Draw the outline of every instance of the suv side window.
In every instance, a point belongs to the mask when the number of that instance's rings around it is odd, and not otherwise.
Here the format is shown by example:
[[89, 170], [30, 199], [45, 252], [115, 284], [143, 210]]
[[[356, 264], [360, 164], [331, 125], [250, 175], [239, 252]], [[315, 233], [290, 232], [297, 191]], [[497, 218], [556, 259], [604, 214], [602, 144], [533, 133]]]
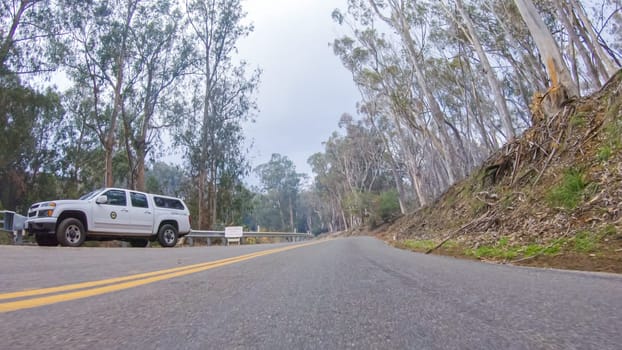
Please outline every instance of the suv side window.
[[176, 209], [183, 210], [184, 208], [183, 204], [180, 201], [176, 199], [166, 198], [154, 196], [154, 202], [157, 207], [166, 208]]
[[130, 197], [132, 206], [134, 207], [147, 208], [149, 207], [146, 195], [141, 193], [130, 192]]
[[108, 197], [108, 202], [105, 204], [113, 205], [124, 206], [128, 205], [127, 204], [126, 194], [125, 191], [119, 190], [110, 190], [103, 194]]

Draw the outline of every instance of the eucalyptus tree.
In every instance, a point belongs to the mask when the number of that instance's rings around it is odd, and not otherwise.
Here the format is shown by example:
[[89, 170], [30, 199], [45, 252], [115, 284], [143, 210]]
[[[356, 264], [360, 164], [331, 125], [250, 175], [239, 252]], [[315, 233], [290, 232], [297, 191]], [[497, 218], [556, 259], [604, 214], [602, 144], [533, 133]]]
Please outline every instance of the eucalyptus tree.
[[327, 227], [330, 232], [334, 232], [340, 230], [345, 230], [349, 228], [349, 224], [345, 209], [342, 204], [346, 191], [345, 182], [339, 173], [333, 169], [327, 154], [322, 152], [313, 154], [308, 160], [308, 164], [312, 167], [312, 170], [315, 175], [311, 191], [317, 195], [310, 197], [314, 199], [311, 204], [320, 221], [324, 223], [323, 227]]
[[35, 79], [43, 80], [43, 75], [51, 70], [54, 66], [50, 56], [53, 39], [57, 35], [55, 22], [50, 19], [50, 1], [34, 0], [8, 1], [0, 1], [0, 184], [0, 201], [4, 208], [21, 211], [32, 200], [47, 194], [55, 194], [56, 188], [55, 175], [59, 170], [57, 161], [60, 155], [53, 143], [55, 128], [62, 120], [63, 114], [59, 95], [50, 88], [42, 88]]
[[572, 78], [569, 67], [564, 60], [555, 40], [551, 32], [540, 15], [537, 9], [531, 0], [514, 0], [515, 3], [531, 35], [537, 46], [543, 62], [545, 64], [552, 87], [556, 88], [561, 86], [566, 90], [569, 95], [574, 96], [578, 95], [578, 87], [577, 82]]
[[18, 78], [13, 75], [5, 75], [0, 84], [0, 184], [0, 201], [6, 209], [22, 211], [26, 209], [26, 205], [46, 194], [56, 194], [56, 184], [47, 187], [42, 183], [49, 180], [53, 181], [53, 175], [60, 170], [56, 161], [59, 157], [58, 149], [52, 147], [55, 134], [56, 126], [62, 121], [63, 113], [58, 94], [49, 89], [42, 92], [21, 85]]
[[[338, 23], [349, 25], [350, 34], [334, 41], [332, 45], [335, 53], [350, 72], [361, 94], [359, 112], [372, 124], [384, 122], [381, 133], [394, 165], [403, 164], [402, 176], [394, 176], [399, 194], [399, 177], [415, 191], [418, 204], [424, 205], [481, 162], [494, 150], [530, 125], [532, 121], [528, 112], [534, 96], [563, 96], [555, 93], [560, 81], [577, 93], [579, 84], [593, 90], [607, 78], [607, 74], [616, 68], [617, 52], [607, 45], [602, 34], [619, 15], [619, 6], [612, 6], [613, 1], [603, 0], [595, 11], [601, 13], [601, 27], [594, 28], [582, 3], [575, 0], [540, 0], [536, 10], [532, 1], [474, 0], [413, 1], [399, 0], [349, 0], [346, 13], [335, 10], [333, 17]], [[568, 66], [581, 73], [570, 77]], [[554, 88], [546, 94], [551, 80]]]
[[159, 193], [176, 197], [183, 197], [187, 194], [184, 189], [185, 185], [188, 181], [187, 176], [181, 166], [162, 162], [156, 162], [146, 170], [146, 191], [154, 193]]
[[51, 0], [1, 0], [0, 7], [0, 74], [11, 72], [15, 74], [32, 74], [52, 70], [53, 66], [50, 61], [46, 59], [48, 55], [49, 41], [59, 34], [56, 23], [51, 16], [50, 6]]
[[302, 174], [297, 173], [293, 162], [285, 156], [273, 153], [269, 161], [256, 167], [255, 171], [259, 178], [262, 188], [262, 192], [274, 207], [278, 209], [279, 216], [281, 225], [280, 229], [287, 229], [292, 231], [295, 229], [296, 213], [296, 206], [300, 189]]
[[[585, 86], [588, 92], [592, 92], [600, 88], [614, 73], [620, 66], [615, 55], [606, 43], [604, 38], [596, 33], [592, 21], [588, 17], [584, 8], [584, 4], [576, 0], [551, 0], [547, 2], [553, 17], [557, 21], [552, 25], [546, 20], [550, 15], [544, 11], [549, 9], [539, 9], [532, 0], [515, 0], [514, 2], [533, 40], [537, 46], [541, 62], [546, 68], [548, 78], [550, 82], [546, 101], [555, 110], [566, 97], [581, 96], [581, 86]], [[600, 8], [605, 9], [610, 1], [601, 1]], [[620, 11], [619, 5], [615, 5], [611, 17]]]
[[128, 87], [124, 93], [124, 107], [122, 111], [123, 129], [126, 153], [128, 158], [130, 187], [145, 191], [145, 166], [147, 154], [153, 150], [162, 129], [170, 128], [172, 123], [176, 122], [175, 118], [169, 118], [173, 102], [180, 91], [179, 83], [184, 76], [192, 62], [191, 57], [192, 49], [183, 34], [184, 18], [183, 14], [176, 1], [161, 0], [139, 4], [129, 33], [129, 39], [132, 43], [132, 57], [128, 62]]
[[[404, 57], [405, 53], [393, 44], [390, 39], [379, 33], [373, 28], [354, 31], [355, 38], [345, 37], [335, 40], [333, 44], [334, 51], [351, 72], [361, 94], [360, 110], [373, 125], [374, 119], [386, 117], [395, 132], [390, 137], [396, 137], [401, 146], [397, 148], [404, 151], [402, 161], [407, 164], [411, 182], [417, 190], [418, 202], [424, 204], [429, 200], [428, 191], [425, 186], [438, 187], [440, 191], [451, 184], [451, 173], [464, 173], [463, 168], [467, 165], [462, 161], [450, 161], [446, 149], [450, 148], [437, 131], [439, 126], [427, 112], [425, 99], [415, 83], [416, 75], [411, 67], [410, 60]], [[449, 125], [460, 141], [463, 137], [457, 127], [460, 122], [460, 118], [443, 117], [447, 120], [441, 127]], [[438, 80], [430, 79], [425, 82], [431, 89], [439, 84]], [[433, 181], [426, 180], [427, 175], [444, 174]], [[441, 102], [441, 92], [436, 90], [434, 98]], [[462, 147], [464, 153], [461, 159], [468, 159], [470, 155], [465, 152], [468, 148]], [[422, 164], [427, 162], [430, 166], [426, 171], [422, 171]], [[437, 75], [440, 67], [435, 67]], [[393, 158], [399, 156], [391, 152]], [[373, 19], [365, 19], [369, 23]], [[426, 152], [419, 152], [425, 148]], [[434, 66], [439, 66], [437, 61]]]
[[88, 191], [101, 185], [101, 166], [104, 156], [97, 134], [89, 125], [91, 121], [93, 107], [92, 104], [93, 100], [89, 98], [89, 87], [75, 85], [62, 94], [62, 104], [66, 114], [61, 123], [55, 125], [56, 134], [54, 143], [62, 154], [59, 160], [59, 165], [62, 170], [59, 175], [63, 181], [62, 190], [65, 196], [69, 198], [76, 198]]
[[339, 229], [346, 229], [358, 226], [366, 222], [367, 218], [380, 217], [379, 210], [386, 193], [391, 192], [398, 212], [400, 208], [400, 199], [396, 190], [396, 182], [395, 172], [399, 172], [399, 166], [391, 156], [377, 125], [368, 120], [355, 121], [352, 117], [346, 114], [342, 116], [339, 126], [344, 135], [334, 132], [324, 144], [324, 151], [313, 155], [308, 161], [312, 168], [315, 175], [312, 191], [316, 193], [312, 198], [320, 199], [310, 203], [320, 222], [329, 223], [330, 230]]
[[251, 118], [256, 107], [252, 97], [259, 80], [259, 70], [247, 75], [247, 64], [243, 61], [235, 61], [236, 45], [239, 39], [248, 35], [253, 30], [252, 26], [242, 23], [245, 16], [239, 0], [187, 0], [185, 4], [186, 13], [189, 23], [189, 37], [196, 50], [193, 67], [194, 75], [190, 80], [189, 85], [192, 91], [186, 111], [177, 132], [180, 142], [185, 149], [185, 158], [190, 164], [198, 188], [198, 227], [210, 227], [216, 222], [218, 181], [221, 174], [234, 175], [238, 178], [246, 171], [242, 146], [243, 137], [241, 123]]
[[141, 0], [117, 0], [113, 1], [99, 0], [90, 1], [62, 0], [56, 14], [63, 19], [68, 32], [65, 43], [66, 56], [64, 62], [68, 74], [75, 85], [89, 87], [89, 93], [83, 97], [90, 99], [91, 110], [88, 126], [95, 131], [104, 150], [104, 185], [112, 186], [114, 181], [113, 172], [113, 160], [118, 140], [118, 126], [124, 106], [124, 93], [128, 88], [128, 64], [134, 53], [130, 37], [134, 16]]
[[424, 44], [427, 39], [426, 34], [426, 15], [428, 11], [428, 4], [417, 1], [397, 0], [378, 1], [374, 0], [368, 0], [368, 4], [378, 18], [391, 28], [395, 30], [402, 42], [402, 46], [409, 62], [415, 79], [414, 83], [421, 94], [422, 100], [432, 119], [436, 125], [436, 129], [442, 145], [438, 150], [446, 163], [448, 182], [453, 183], [459, 178], [463, 176], [465, 171], [461, 171], [461, 167], [456, 165], [461, 163], [458, 144], [462, 142], [460, 133], [448, 131], [453, 127], [451, 121], [446, 118], [441, 105], [428, 83], [430, 79], [425, 69], [426, 48]]
[[[588, 17], [584, 8], [583, 4], [576, 0], [551, 0], [554, 7], [556, 17], [563, 26], [568, 36], [569, 46], [577, 51], [582, 63], [581, 67], [586, 71], [588, 87], [591, 92], [599, 88], [621, 67], [615, 64], [614, 58], [604, 50], [608, 48], [605, 41], [596, 32], [591, 21]], [[579, 66], [579, 63], [571, 62], [574, 67]], [[607, 8], [605, 1], [600, 8]], [[614, 13], [620, 11], [620, 9], [616, 8]], [[579, 70], [578, 67], [574, 70]]]
[[450, 5], [447, 0], [443, 0], [439, 2], [443, 9], [463, 33], [467, 40], [475, 51], [482, 67], [482, 70], [486, 76], [488, 84], [493, 93], [496, 108], [500, 115], [503, 126], [506, 139], [513, 139], [515, 136], [515, 130], [507, 103], [495, 70], [493, 68], [487, 53], [486, 53], [479, 34], [476, 29], [472, 19], [462, 0], [454, 0], [454, 6], [458, 13], [454, 13], [449, 9]]

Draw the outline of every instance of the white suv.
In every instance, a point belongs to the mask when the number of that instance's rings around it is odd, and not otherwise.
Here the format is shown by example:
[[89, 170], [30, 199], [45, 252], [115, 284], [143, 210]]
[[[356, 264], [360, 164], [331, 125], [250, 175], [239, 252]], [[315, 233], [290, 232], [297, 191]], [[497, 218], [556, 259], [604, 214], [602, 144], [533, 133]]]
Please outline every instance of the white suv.
[[191, 232], [189, 211], [182, 199], [118, 188], [104, 188], [89, 193], [76, 200], [59, 200], [36, 203], [30, 207], [26, 224], [29, 234], [33, 234], [37, 243], [43, 246], [53, 246], [58, 245], [78, 247], [86, 240], [128, 240], [132, 246], [141, 247], [147, 246], [149, 241], [157, 241], [164, 247], [174, 247], [179, 238]]

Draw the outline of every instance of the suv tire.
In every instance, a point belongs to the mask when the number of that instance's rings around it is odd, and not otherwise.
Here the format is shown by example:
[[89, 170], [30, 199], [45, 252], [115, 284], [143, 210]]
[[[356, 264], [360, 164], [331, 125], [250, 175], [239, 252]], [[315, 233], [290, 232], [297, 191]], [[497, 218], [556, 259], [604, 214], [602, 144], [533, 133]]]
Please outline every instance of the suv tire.
[[159, 230], [157, 235], [158, 241], [162, 247], [173, 247], [177, 244], [178, 238], [178, 234], [177, 230], [172, 224], [166, 224], [161, 226]]
[[57, 233], [56, 237], [58, 241], [62, 246], [77, 247], [81, 246], [84, 242], [86, 237], [86, 233], [83, 225], [81, 221], [77, 219], [73, 218], [65, 218], [60, 224], [57, 229]]

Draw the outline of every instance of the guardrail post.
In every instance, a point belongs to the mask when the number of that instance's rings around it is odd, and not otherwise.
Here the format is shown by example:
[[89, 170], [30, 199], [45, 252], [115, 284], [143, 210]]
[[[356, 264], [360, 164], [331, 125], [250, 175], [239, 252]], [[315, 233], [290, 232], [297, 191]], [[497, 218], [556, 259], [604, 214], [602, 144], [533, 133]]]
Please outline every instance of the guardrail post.
[[17, 245], [22, 245], [23, 243], [23, 234], [24, 230], [15, 230], [17, 231], [13, 231], [14, 239], [14, 243]]

